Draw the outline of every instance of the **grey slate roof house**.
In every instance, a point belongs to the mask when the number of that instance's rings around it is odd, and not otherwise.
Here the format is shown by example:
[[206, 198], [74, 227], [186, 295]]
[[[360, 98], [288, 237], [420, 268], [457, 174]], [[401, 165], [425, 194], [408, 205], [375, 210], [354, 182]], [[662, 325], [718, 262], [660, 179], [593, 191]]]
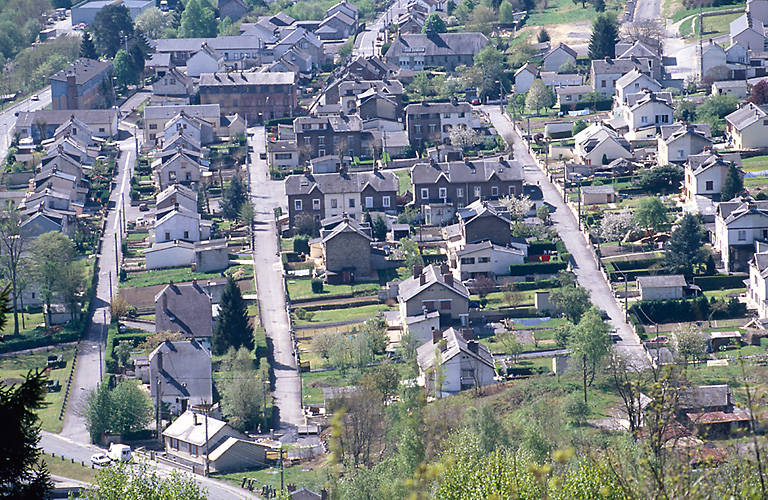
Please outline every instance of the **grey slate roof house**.
[[155, 296], [156, 331], [167, 331], [180, 332], [186, 336], [201, 340], [208, 341], [213, 334], [211, 299], [207, 292], [194, 280], [191, 284], [178, 285], [171, 283]]
[[149, 355], [150, 373], [149, 381], [152, 401], [156, 403], [158, 399], [169, 406], [172, 414], [178, 415], [186, 411], [188, 407], [212, 402], [213, 397], [212, 380], [211, 353], [200, 343], [194, 339], [183, 341], [166, 341], [161, 344]]
[[480, 32], [468, 32], [466, 33], [455, 33], [403, 34], [395, 38], [385, 56], [386, 60], [402, 68], [420, 71], [426, 67], [444, 67], [449, 70], [453, 70], [460, 65], [472, 65], [474, 61], [474, 56], [488, 45], [488, 38]]

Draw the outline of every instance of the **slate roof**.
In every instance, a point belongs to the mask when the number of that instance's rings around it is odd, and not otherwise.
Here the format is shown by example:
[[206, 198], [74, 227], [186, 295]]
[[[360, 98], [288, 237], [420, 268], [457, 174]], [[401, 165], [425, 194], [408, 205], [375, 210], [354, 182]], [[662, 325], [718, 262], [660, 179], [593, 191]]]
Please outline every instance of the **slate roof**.
[[663, 125], [659, 127], [659, 132], [662, 139], [665, 140], [674, 134], [685, 130], [687, 126], [691, 126], [698, 133], [706, 138], [710, 138], [711, 134], [710, 125], [706, 123], [692, 124], [687, 124], [678, 122], [670, 125]]
[[475, 341], [468, 341], [459, 333], [453, 328], [449, 328], [442, 333], [442, 337], [446, 342], [444, 350], [440, 350], [436, 344], [431, 340], [417, 348], [417, 362], [421, 371], [426, 371], [435, 365], [436, 359], [436, 347], [440, 355], [440, 364], [443, 364], [461, 354], [475, 359], [492, 368], [494, 365], [493, 356], [488, 347], [483, 344], [477, 343], [477, 353], [473, 352], [469, 347], [469, 342], [477, 342]]
[[285, 181], [286, 196], [308, 194], [316, 189], [321, 193], [360, 193], [368, 185], [378, 192], [397, 191], [398, 187], [398, 179], [394, 173], [379, 171], [375, 172], [358, 172], [315, 174], [296, 174], [288, 176]]
[[686, 136], [691, 136], [695, 139], [699, 141], [703, 141], [708, 144], [712, 144], [711, 140], [703, 134], [696, 130], [692, 127], [682, 127], [667, 137], [665, 141], [668, 145], [675, 141]]
[[171, 53], [154, 53], [145, 62], [145, 68], [160, 67], [169, 67], [171, 64]]
[[659, 59], [660, 56], [652, 50], [649, 46], [638, 40], [630, 47], [622, 53], [619, 57], [619, 59], [627, 59], [633, 57], [637, 57], [652, 58]]
[[355, 220], [344, 216], [342, 221], [332, 229], [327, 231], [323, 231], [321, 235], [321, 240], [324, 244], [343, 233], [355, 233], [363, 237], [369, 241], [373, 240], [363, 227]]
[[650, 90], [658, 90], [662, 88], [661, 84], [656, 80], [641, 72], [637, 68], [633, 68], [632, 70], [626, 73], [616, 80], [615, 86], [618, 88], [621, 87], [623, 88], [632, 83], [636, 80], [644, 77], [651, 80], [651, 83], [655, 83], [658, 88]]
[[27, 127], [37, 123], [45, 123], [51, 125], [60, 125], [70, 119], [73, 115], [86, 124], [104, 123], [108, 123], [113, 121], [116, 115], [115, 110], [100, 110], [96, 109], [90, 110], [43, 110], [33, 111], [20, 111], [16, 121], [16, 127]]
[[[710, 154], [704, 161], [696, 164], [697, 165], [693, 171], [693, 175], [696, 176], [709, 169], [715, 167], [730, 167], [733, 163], [729, 161], [722, 156], [718, 154]], [[743, 172], [740, 166], [737, 165], [737, 169]], [[737, 155], [739, 153], [734, 153]]]
[[461, 33], [403, 34], [396, 38], [387, 52], [386, 57], [390, 60], [405, 54], [417, 53], [426, 56], [445, 56], [461, 54], [477, 54], [488, 45], [488, 38], [481, 33], [473, 32]]
[[112, 63], [85, 58], [80, 58], [73, 63], [51, 76], [50, 80], [66, 82], [68, 75], [75, 74], [75, 84], [80, 85], [89, 81], [95, 77], [101, 76], [103, 72], [107, 71], [112, 68]]
[[741, 168], [742, 164], [740, 155], [738, 152], [732, 153], [726, 153], [707, 151], [701, 153], [696, 155], [689, 155], [688, 160], [688, 165], [692, 168], [696, 169], [705, 163], [719, 161], [729, 163], [733, 163]]
[[187, 115], [199, 117], [207, 117], [220, 116], [220, 108], [219, 104], [202, 104], [198, 105], [153, 105], [144, 107], [144, 116], [145, 120], [164, 119], [170, 119], [177, 115], [180, 110], [184, 110]]
[[197, 193], [191, 189], [181, 184], [174, 184], [167, 187], [156, 196], [156, 203], [159, 204], [170, 198], [175, 196], [177, 199], [181, 197], [197, 202]]
[[265, 42], [271, 41], [270, 39], [259, 35], [238, 35], [234, 36], [226, 36], [211, 38], [180, 38], [170, 39], [162, 38], [157, 40], [156, 53], [169, 52], [196, 52], [200, 50], [203, 43], [207, 44], [211, 48], [216, 51], [244, 49], [242, 50], [253, 50], [262, 48]]
[[615, 194], [615, 188], [611, 185], [592, 185], [588, 186], [582, 186], [581, 189], [582, 193], [587, 194]]
[[454, 279], [450, 285], [446, 282], [437, 265], [429, 265], [423, 269], [422, 274], [425, 275], [425, 284], [421, 286], [420, 276], [412, 276], [402, 281], [399, 286], [398, 293], [398, 298], [404, 301], [407, 301], [414, 297], [433, 284], [438, 283], [448, 289], [465, 298], [469, 299], [469, 293], [465, 285], [458, 280]]
[[490, 240], [485, 240], [480, 242], [467, 244], [460, 250], [455, 253], [458, 256], [468, 255], [481, 250], [492, 248], [496, 251], [511, 253], [522, 255], [524, 255], [523, 251], [514, 247], [507, 247], [493, 244]]
[[638, 276], [637, 278], [637, 283], [638, 287], [647, 288], [666, 288], [683, 287], [688, 286], [684, 276], [679, 274], [674, 275]]
[[195, 339], [181, 341], [166, 341], [160, 344], [149, 356], [150, 362], [162, 352], [162, 370], [151, 373], [152, 377], [161, 376], [162, 392], [163, 397], [173, 397], [173, 396], [198, 399], [202, 401], [212, 401], [213, 394], [212, 387], [211, 353]]
[[215, 86], [213, 87], [228, 86], [253, 85], [288, 85], [295, 84], [296, 80], [296, 74], [292, 72], [230, 72], [228, 73], [205, 73], [200, 76], [200, 87]]
[[556, 51], [561, 50], [565, 51], [567, 54], [571, 55], [574, 59], [577, 58], [577, 54], [575, 50], [574, 50], [564, 43], [560, 42], [558, 45], [548, 51], [543, 57], [545, 59]]
[[433, 184], [442, 176], [451, 184], [457, 183], [486, 182], [491, 180], [494, 176], [501, 181], [523, 181], [523, 166], [518, 160], [508, 160], [501, 157], [471, 160], [431, 163], [421, 163], [414, 165], [411, 169], [411, 179], [414, 184]]
[[520, 73], [524, 71], [527, 71], [534, 75], [534, 76], [538, 74], [538, 68], [533, 64], [529, 62], [519, 68], [514, 74], [516, 76]]
[[630, 59], [613, 59], [608, 58], [604, 59], [596, 59], [591, 61], [591, 70], [596, 74], [624, 74], [631, 71], [633, 69], [638, 68], [642, 71], [648, 71], [648, 65], [642, 61], [638, 61]]
[[455, 103], [447, 102], [425, 102], [423, 103], [413, 103], [409, 104], [404, 108], [407, 115], [413, 114], [430, 113], [449, 113], [460, 112], [471, 113], [472, 107], [468, 102], [459, 102]]
[[726, 121], [732, 125], [735, 129], [740, 131], [747, 127], [768, 116], [768, 106], [759, 106], [749, 102], [743, 106], [725, 117]]
[[720, 385], [701, 385], [683, 389], [679, 395], [679, 404], [680, 410], [697, 409], [705, 409], [730, 405], [730, 389], [727, 383]]
[[166, 329], [173, 331], [177, 331], [189, 336], [200, 337], [212, 337], [212, 322], [211, 299], [202, 287], [197, 282], [190, 284], [169, 284], [159, 293], [155, 296], [156, 326], [159, 331]]

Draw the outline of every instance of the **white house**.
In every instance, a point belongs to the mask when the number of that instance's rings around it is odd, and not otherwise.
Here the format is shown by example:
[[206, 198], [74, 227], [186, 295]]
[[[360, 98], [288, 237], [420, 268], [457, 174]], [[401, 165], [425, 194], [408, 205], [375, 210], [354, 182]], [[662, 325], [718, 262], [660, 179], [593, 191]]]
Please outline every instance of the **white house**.
[[455, 279], [462, 281], [483, 276], [494, 278], [495, 276], [509, 275], [509, 266], [513, 264], [523, 264], [525, 259], [525, 252], [517, 248], [497, 245], [488, 240], [482, 242], [465, 245], [462, 249], [455, 252], [456, 261], [452, 263], [452, 271]]
[[615, 99], [617, 104], [626, 104], [626, 99], [629, 94], [637, 94], [645, 91], [658, 92], [662, 91], [662, 86], [658, 81], [634, 68], [629, 72], [620, 77], [615, 84], [616, 92]]
[[582, 199], [582, 203], [586, 205], [601, 204], [612, 203], [616, 202], [617, 196], [615, 189], [612, 185], [607, 184], [605, 185], [596, 185], [582, 186], [580, 189]]
[[640, 295], [640, 300], [664, 300], [681, 299], [684, 297], [687, 284], [683, 275], [658, 275], [656, 276], [640, 276], [636, 278], [638, 288]]
[[730, 272], [746, 270], [748, 261], [752, 256], [755, 241], [768, 241], [768, 201], [756, 201], [749, 198], [735, 198], [734, 200], [718, 203], [715, 219], [714, 247], [719, 252], [726, 271]]
[[172, 139], [175, 134], [179, 133], [184, 135], [194, 142], [195, 144], [199, 143], [204, 146], [214, 141], [214, 133], [213, 124], [197, 117], [192, 116], [182, 110], [164, 125], [163, 139], [164, 143]]
[[[642, 96], [631, 105], [626, 105], [622, 107], [624, 120], [628, 128], [628, 133], [625, 137], [630, 140], [655, 137], [657, 127], [673, 123], [674, 108], [671, 95], [666, 92], [644, 92]], [[634, 99], [629, 99], [630, 104]]]
[[206, 42], [202, 42], [201, 49], [188, 59], [187, 64], [187, 74], [191, 77], [199, 77], [205, 73], [217, 73], [225, 71], [226, 67], [224, 57], [211, 48]]
[[182, 151], [178, 151], [173, 156], [165, 161], [158, 159], [152, 163], [152, 168], [158, 185], [162, 190], [175, 183], [187, 183], [199, 182], [202, 175], [202, 170], [208, 170], [194, 158]]
[[697, 196], [705, 196], [719, 201], [721, 190], [731, 165], [736, 165], [742, 178], [744, 173], [740, 166], [740, 157], [738, 153], [729, 154], [730, 158], [717, 153], [706, 152], [702, 154], [690, 156], [685, 168], [684, 189], [683, 193], [687, 200], [693, 200]]
[[547, 71], [558, 71], [564, 64], [569, 63], [575, 64], [577, 56], [577, 53], [572, 48], [561, 42], [543, 56], [542, 66], [542, 70]]
[[517, 70], [514, 75], [515, 79], [515, 92], [518, 94], [522, 94], [528, 91], [531, 85], [538, 75], [538, 70], [536, 66], [531, 63], [527, 63]]
[[434, 397], [442, 397], [457, 393], [463, 390], [481, 387], [495, 383], [495, 373], [493, 356], [488, 347], [474, 340], [466, 340], [463, 335], [453, 328], [449, 328], [441, 334], [437, 331], [430, 341], [417, 348], [417, 362], [419, 369], [418, 383], [425, 388], [427, 395]]
[[728, 77], [727, 56], [724, 48], [710, 39], [708, 43], [703, 44], [701, 50], [697, 44], [695, 58], [696, 72], [700, 80], [714, 81], [715, 80], [722, 80]]
[[153, 243], [160, 243], [177, 240], [181, 240], [189, 242], [194, 242], [210, 238], [211, 221], [201, 221], [197, 211], [191, 211], [180, 207], [169, 212], [160, 219], [155, 221], [154, 226], [154, 234]]
[[152, 83], [152, 90], [154, 95], [163, 96], [169, 96], [186, 97], [192, 94], [193, 87], [191, 78], [180, 71], [176, 68], [170, 68], [165, 74]]
[[199, 342], [193, 338], [189, 340], [173, 341], [166, 341], [160, 344], [149, 356], [149, 381], [151, 398], [154, 404], [159, 400], [168, 407], [172, 415], [178, 415], [187, 411], [188, 407], [207, 403], [211, 404], [213, 400], [211, 353]]
[[586, 165], [599, 165], [603, 163], [603, 158], [608, 163], [616, 159], [621, 158], [631, 159], [633, 156], [631, 152], [629, 143], [614, 130], [601, 123], [595, 123], [578, 133], [574, 138], [575, 143], [574, 150], [574, 158], [582, 163]]
[[747, 82], [743, 80], [735, 80], [731, 81], [716, 81], [712, 83], [711, 91], [712, 95], [734, 95], [740, 98], [746, 98], [748, 95], [748, 89]]
[[763, 51], [765, 42], [765, 28], [762, 21], [753, 18], [748, 12], [731, 21], [729, 26], [730, 40], [732, 44], [737, 43], [743, 46], [749, 50], [758, 51]]
[[749, 278], [746, 297], [748, 307], [756, 309], [759, 318], [763, 319], [768, 318], [768, 246], [757, 241], [755, 252], [752, 258], [748, 261], [749, 273]]
[[156, 219], [162, 218], [162, 216], [178, 207], [192, 212], [197, 211], [197, 193], [188, 187], [178, 184], [173, 184], [168, 187], [156, 195], [155, 213]]
[[703, 134], [695, 130], [694, 126], [681, 124], [679, 129], [666, 137], [658, 136], [657, 141], [657, 161], [659, 165], [663, 165], [686, 162], [689, 156], [698, 154], [707, 149], [711, 149], [713, 142]]
[[768, 146], [768, 106], [759, 106], [749, 102], [743, 106], [725, 117], [726, 121], [726, 132], [733, 148], [738, 149], [762, 148]]

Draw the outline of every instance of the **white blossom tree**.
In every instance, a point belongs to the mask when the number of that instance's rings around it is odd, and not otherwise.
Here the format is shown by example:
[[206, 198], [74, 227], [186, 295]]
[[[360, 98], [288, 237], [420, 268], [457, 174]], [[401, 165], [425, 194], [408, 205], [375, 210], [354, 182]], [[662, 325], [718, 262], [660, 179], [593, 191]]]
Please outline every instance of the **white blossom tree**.
[[621, 241], [627, 234], [637, 230], [638, 226], [631, 211], [627, 210], [623, 210], [619, 212], [612, 212], [604, 214], [601, 224], [601, 239], [608, 241]]
[[451, 131], [449, 137], [452, 145], [463, 148], [470, 148], [480, 143], [481, 141], [480, 137], [476, 131], [470, 128], [454, 127]]
[[532, 203], [527, 195], [520, 197], [505, 197], [500, 200], [503, 206], [505, 206], [509, 213], [509, 218], [513, 220], [522, 220], [527, 212], [531, 209]]

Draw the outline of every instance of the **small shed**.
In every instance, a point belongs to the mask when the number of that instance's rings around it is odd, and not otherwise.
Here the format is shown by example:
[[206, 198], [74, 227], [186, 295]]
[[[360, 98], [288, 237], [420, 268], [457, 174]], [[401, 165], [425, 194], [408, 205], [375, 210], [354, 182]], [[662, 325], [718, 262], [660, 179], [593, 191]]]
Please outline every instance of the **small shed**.
[[616, 201], [616, 191], [612, 185], [600, 185], [596, 186], [592, 185], [592, 186], [581, 186], [582, 203], [586, 205], [598, 204], [613, 203]]
[[637, 278], [637, 285], [640, 295], [640, 300], [660, 300], [683, 299], [687, 283], [683, 275], [673, 275], [641, 276]]

